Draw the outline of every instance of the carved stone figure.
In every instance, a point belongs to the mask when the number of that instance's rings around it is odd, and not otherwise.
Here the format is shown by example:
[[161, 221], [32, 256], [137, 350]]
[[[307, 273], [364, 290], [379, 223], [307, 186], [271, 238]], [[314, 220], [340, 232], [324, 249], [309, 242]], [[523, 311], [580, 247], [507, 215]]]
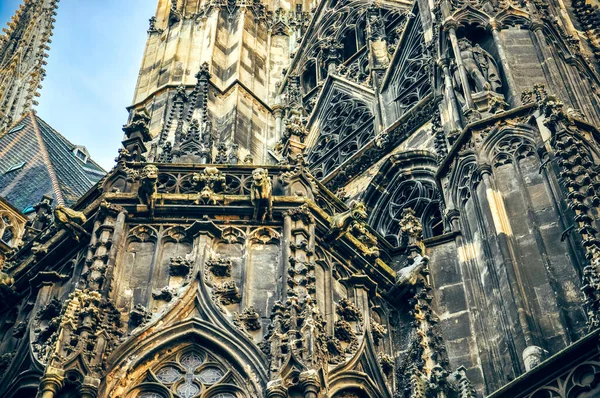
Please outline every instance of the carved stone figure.
[[149, 321], [152, 315], [143, 305], [137, 304], [132, 310], [129, 315], [130, 315], [130, 322], [132, 326], [137, 327], [142, 325]]
[[477, 44], [473, 45], [468, 39], [464, 38], [459, 40], [460, 55], [464, 66], [469, 76], [472, 87], [476, 92], [485, 91], [497, 91], [502, 85], [501, 78], [495, 62], [492, 56], [484, 50]]
[[252, 171], [251, 201], [254, 207], [253, 219], [263, 222], [272, 219], [272, 183], [270, 178], [266, 169], [259, 168]]
[[212, 294], [214, 300], [223, 305], [228, 306], [226, 305], [236, 304], [241, 301], [241, 296], [239, 290], [235, 281], [228, 281], [221, 284], [214, 286]]
[[226, 178], [220, 170], [215, 167], [207, 167], [200, 173], [194, 173], [192, 177], [193, 184], [199, 187], [201, 186], [208, 187], [211, 191], [215, 192], [220, 192], [225, 189], [226, 185]]
[[412, 264], [399, 270], [397, 274], [397, 284], [401, 286], [404, 285], [415, 285], [420, 277], [422, 276], [427, 264], [427, 258], [419, 255], [414, 259]]
[[247, 307], [240, 313], [234, 314], [234, 323], [243, 330], [250, 332], [255, 332], [261, 328], [260, 319], [259, 315], [253, 307]]
[[81, 236], [87, 235], [87, 233], [82, 226], [87, 220], [86, 216], [82, 213], [59, 204], [54, 211], [54, 221], [58, 229], [62, 229], [70, 233], [73, 238], [78, 241]]
[[327, 235], [328, 239], [335, 239], [339, 237], [353, 226], [354, 223], [362, 222], [367, 218], [366, 207], [363, 202], [357, 201], [352, 201], [349, 209], [341, 213], [333, 215], [330, 220], [330, 229]]
[[157, 166], [151, 165], [146, 165], [142, 170], [140, 174], [140, 185], [138, 191], [139, 197], [144, 204], [151, 205], [153, 196], [157, 193], [158, 170]]
[[187, 276], [192, 268], [192, 262], [180, 256], [170, 258], [169, 268], [170, 274], [174, 276]]

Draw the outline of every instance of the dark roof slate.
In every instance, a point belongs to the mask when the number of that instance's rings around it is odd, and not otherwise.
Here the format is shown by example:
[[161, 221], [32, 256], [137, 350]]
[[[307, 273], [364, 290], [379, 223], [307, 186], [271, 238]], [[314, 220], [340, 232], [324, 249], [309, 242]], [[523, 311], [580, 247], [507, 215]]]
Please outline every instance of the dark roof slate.
[[[68, 206], [74, 204], [77, 200], [103, 177], [106, 172], [96, 163], [88, 157], [86, 164], [76, 157], [73, 151], [76, 147], [39, 117], [31, 112], [12, 127], [4, 136], [0, 137], [0, 195], [16, 207], [22, 210], [38, 202], [44, 194], [52, 196], [55, 204], [63, 203]], [[17, 167], [22, 164], [22, 168], [12, 171], [8, 171], [13, 167]]]

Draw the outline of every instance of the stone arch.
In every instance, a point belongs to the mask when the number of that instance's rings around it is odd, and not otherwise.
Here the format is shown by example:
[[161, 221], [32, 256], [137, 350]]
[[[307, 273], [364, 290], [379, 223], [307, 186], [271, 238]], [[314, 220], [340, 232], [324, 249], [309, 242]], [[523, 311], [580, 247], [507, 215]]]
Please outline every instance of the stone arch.
[[340, 374], [331, 377], [329, 381], [329, 393], [331, 397], [338, 398], [345, 398], [344, 393], [354, 393], [357, 398], [383, 398], [388, 396], [382, 394], [373, 380], [364, 373], [354, 370], [347, 370]]
[[498, 22], [504, 26], [526, 25], [530, 23], [530, 14], [522, 10], [517, 9], [512, 6], [509, 7], [499, 12], [494, 18]]
[[18, 221], [12, 214], [7, 211], [0, 211], [0, 239], [10, 246], [15, 246], [18, 240], [22, 233], [22, 230]]
[[372, 181], [365, 195], [365, 204], [372, 210], [369, 223], [393, 245], [397, 246], [401, 243], [399, 221], [403, 210], [407, 208], [413, 209], [423, 225], [425, 238], [442, 234], [444, 230], [441, 210], [442, 202], [435, 178], [435, 171], [437, 167], [435, 156], [427, 151], [410, 151], [389, 158]]
[[494, 165], [496, 157], [500, 160], [507, 158], [526, 156], [535, 152], [538, 146], [539, 136], [538, 130], [533, 126], [526, 124], [517, 124], [519, 125], [497, 128], [493, 128], [487, 135], [482, 144], [482, 156], [490, 160]]
[[476, 160], [474, 155], [470, 155], [460, 159], [455, 166], [455, 169], [450, 178], [450, 182], [449, 183], [451, 196], [455, 206], [459, 209], [463, 207], [470, 198], [473, 190], [476, 188], [479, 182], [479, 175]]
[[[233, 390], [239, 392], [245, 385], [247, 389], [243, 395], [234, 395], [234, 398], [248, 398], [260, 395], [262, 388], [266, 383], [267, 378], [264, 357], [255, 347], [239, 340], [236, 335], [226, 330], [222, 330], [212, 323], [196, 319], [188, 319], [164, 328], [156, 328], [154, 333], [142, 333], [131, 339], [116, 350], [109, 359], [108, 363], [110, 367], [108, 381], [100, 392], [100, 396], [122, 396], [139, 398], [131, 392], [136, 391], [136, 387], [146, 379], [148, 370], [155, 366], [155, 370], [159, 369], [162, 364], [172, 362], [170, 356], [176, 356], [189, 351], [203, 352], [213, 356], [214, 362], [222, 366], [227, 366], [233, 373], [233, 380], [239, 381], [238, 388]], [[191, 395], [205, 398], [207, 392], [216, 390], [208, 388], [200, 392], [204, 395]], [[164, 357], [168, 361], [159, 363]], [[203, 365], [199, 365], [201, 370]], [[242, 380], [247, 381], [242, 384]]]
[[489, 156], [494, 167], [504, 164], [514, 162], [525, 157], [531, 156], [536, 154], [535, 143], [527, 137], [523, 135], [511, 134], [507, 134], [501, 139], [497, 140], [493, 148], [491, 148]]
[[176, 393], [180, 396], [185, 398], [204, 397], [214, 397], [220, 394], [231, 394], [223, 396], [234, 398], [249, 398], [249, 392], [244, 391], [245, 379], [229, 363], [213, 352], [195, 344], [185, 344], [180, 347], [164, 349], [149, 364], [145, 364], [146, 372], [139, 375], [136, 385], [127, 393], [126, 398], [141, 398], [170, 397], [172, 393]]
[[469, 25], [478, 25], [482, 27], [486, 27], [491, 19], [489, 15], [468, 5], [454, 13], [452, 17], [460, 24]]

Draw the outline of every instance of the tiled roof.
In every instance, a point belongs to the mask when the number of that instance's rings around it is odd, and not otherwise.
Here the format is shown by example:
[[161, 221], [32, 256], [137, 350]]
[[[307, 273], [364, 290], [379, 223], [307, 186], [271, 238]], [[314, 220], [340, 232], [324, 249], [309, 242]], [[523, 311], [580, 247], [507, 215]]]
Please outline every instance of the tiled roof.
[[96, 163], [88, 157], [85, 163], [76, 157], [73, 151], [77, 146], [70, 142], [35, 114], [30, 113], [17, 123], [4, 135], [0, 139], [0, 195], [16, 207], [22, 210], [38, 202], [44, 194], [52, 195], [56, 204], [71, 205], [101, 179], [106, 172]]

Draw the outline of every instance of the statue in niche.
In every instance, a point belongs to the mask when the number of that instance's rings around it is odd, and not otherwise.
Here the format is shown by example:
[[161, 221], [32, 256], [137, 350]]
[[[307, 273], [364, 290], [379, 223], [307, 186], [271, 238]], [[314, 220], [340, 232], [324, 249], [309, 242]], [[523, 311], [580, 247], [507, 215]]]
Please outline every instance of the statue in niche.
[[[498, 92], [502, 85], [499, 70], [492, 56], [484, 50], [477, 44], [473, 45], [468, 39], [462, 38], [458, 43], [460, 50], [460, 55], [464, 66], [468, 76], [469, 83], [472, 93], [489, 92]], [[459, 101], [463, 106], [466, 102], [463, 93], [459, 71], [456, 62], [452, 61], [451, 68], [454, 80], [454, 88]]]
[[474, 45], [468, 40], [464, 38], [459, 40], [460, 55], [466, 70], [469, 77], [471, 87], [474, 92], [487, 91], [498, 91], [502, 84], [497, 66], [492, 56], [484, 50], [477, 44]]

